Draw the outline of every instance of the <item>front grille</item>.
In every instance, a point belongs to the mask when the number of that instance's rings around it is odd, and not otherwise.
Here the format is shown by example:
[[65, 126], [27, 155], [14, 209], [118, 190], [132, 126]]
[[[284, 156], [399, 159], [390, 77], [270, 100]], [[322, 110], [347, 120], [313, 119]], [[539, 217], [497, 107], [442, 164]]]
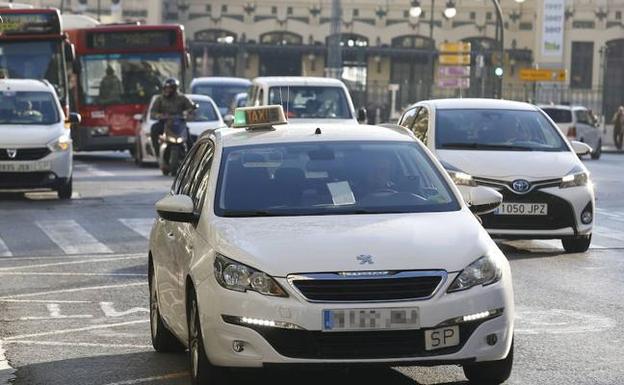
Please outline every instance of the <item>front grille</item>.
[[9, 157], [7, 149], [0, 149], [0, 161], [17, 161], [38, 160], [48, 155], [51, 151], [46, 147], [41, 148], [24, 148], [16, 149], [16, 156], [13, 158]]
[[425, 350], [425, 330], [379, 331], [335, 332], [328, 332], [284, 329], [256, 326], [251, 327], [264, 337], [271, 346], [281, 355], [292, 358], [317, 359], [390, 359], [428, 357], [455, 353], [459, 351], [482, 321], [475, 321], [459, 325], [460, 333], [460, 344], [457, 346], [430, 351]]
[[425, 272], [399, 272], [377, 277], [367, 277], [345, 278], [337, 274], [314, 274], [292, 277], [291, 282], [307, 299], [313, 301], [336, 302], [379, 301], [416, 299], [428, 298], [433, 295], [445, 275], [443, 271]]
[[53, 183], [56, 178], [53, 173], [47, 172], [18, 173], [10, 172], [0, 172], [0, 188], [12, 189], [45, 187]]
[[552, 230], [570, 227], [575, 227], [574, 212], [570, 204], [562, 198], [540, 191], [534, 191], [524, 195], [519, 195], [505, 189], [500, 191], [503, 196], [503, 202], [508, 203], [548, 203], [548, 215], [544, 216], [498, 215], [493, 213], [481, 216], [484, 228], [491, 230], [499, 229], [522, 230]]

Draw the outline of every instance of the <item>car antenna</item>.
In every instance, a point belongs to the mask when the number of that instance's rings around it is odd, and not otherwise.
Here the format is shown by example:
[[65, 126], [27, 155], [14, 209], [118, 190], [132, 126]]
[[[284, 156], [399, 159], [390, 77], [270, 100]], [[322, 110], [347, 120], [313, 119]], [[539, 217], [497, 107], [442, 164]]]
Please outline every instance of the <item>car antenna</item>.
[[315, 135], [321, 135], [322, 133], [320, 128], [318, 126], [315, 131]]

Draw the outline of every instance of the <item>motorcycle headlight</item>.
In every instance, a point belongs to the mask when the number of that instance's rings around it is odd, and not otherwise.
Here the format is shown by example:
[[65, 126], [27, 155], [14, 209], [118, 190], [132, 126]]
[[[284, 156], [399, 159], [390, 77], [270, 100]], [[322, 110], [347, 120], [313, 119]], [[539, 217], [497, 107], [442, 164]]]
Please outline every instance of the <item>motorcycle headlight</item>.
[[467, 267], [458, 275], [450, 286], [447, 291], [448, 293], [466, 290], [479, 285], [486, 286], [499, 281], [502, 275], [502, 271], [500, 267], [492, 257], [486, 255], [476, 260]]
[[288, 295], [274, 279], [265, 273], [217, 254], [214, 263], [214, 271], [216, 279], [221, 286], [227, 289], [241, 292], [254, 291], [264, 295], [282, 297], [287, 297]]
[[568, 188], [573, 187], [584, 186], [588, 184], [589, 178], [589, 174], [584, 171], [575, 173], [571, 173], [563, 177], [561, 180], [560, 188]]
[[47, 145], [48, 147], [51, 151], [60, 152], [67, 151], [71, 148], [72, 140], [71, 138], [65, 135], [63, 135], [51, 142]]
[[461, 171], [455, 170], [447, 170], [448, 173], [451, 178], [456, 185], [469, 186], [473, 187], [478, 185], [477, 184], [475, 180], [474, 180], [472, 176], [468, 174]]

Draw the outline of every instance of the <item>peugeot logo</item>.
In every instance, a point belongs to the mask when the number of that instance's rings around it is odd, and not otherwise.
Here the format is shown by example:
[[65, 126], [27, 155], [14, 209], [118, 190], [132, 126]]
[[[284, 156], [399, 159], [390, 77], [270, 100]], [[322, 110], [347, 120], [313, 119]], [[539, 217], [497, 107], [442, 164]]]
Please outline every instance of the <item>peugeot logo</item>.
[[15, 159], [17, 155], [17, 150], [15, 149], [8, 149], [6, 150], [7, 156], [11, 159]]
[[373, 257], [370, 255], [359, 255], [355, 258], [359, 261], [360, 265], [370, 264], [374, 264]]
[[517, 192], [520, 193], [525, 193], [529, 191], [531, 187], [531, 185], [528, 181], [521, 179], [519, 179], [512, 182], [512, 189]]

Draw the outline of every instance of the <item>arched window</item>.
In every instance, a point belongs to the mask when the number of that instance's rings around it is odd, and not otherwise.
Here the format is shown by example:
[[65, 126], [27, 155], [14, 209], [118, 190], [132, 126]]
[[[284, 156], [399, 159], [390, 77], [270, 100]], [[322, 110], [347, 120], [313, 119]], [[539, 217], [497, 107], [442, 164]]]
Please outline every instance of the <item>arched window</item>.
[[391, 44], [393, 48], [400, 48], [423, 49], [432, 49], [435, 45], [434, 41], [427, 37], [416, 35], [404, 35], [393, 38]]
[[195, 40], [198, 41], [214, 43], [231, 44], [237, 41], [237, 34], [226, 30], [214, 29], [205, 30], [199, 31], [195, 33]]
[[291, 32], [285, 31], [272, 31], [264, 34], [260, 36], [260, 44], [281, 45], [298, 45], [303, 43], [303, 36]]

